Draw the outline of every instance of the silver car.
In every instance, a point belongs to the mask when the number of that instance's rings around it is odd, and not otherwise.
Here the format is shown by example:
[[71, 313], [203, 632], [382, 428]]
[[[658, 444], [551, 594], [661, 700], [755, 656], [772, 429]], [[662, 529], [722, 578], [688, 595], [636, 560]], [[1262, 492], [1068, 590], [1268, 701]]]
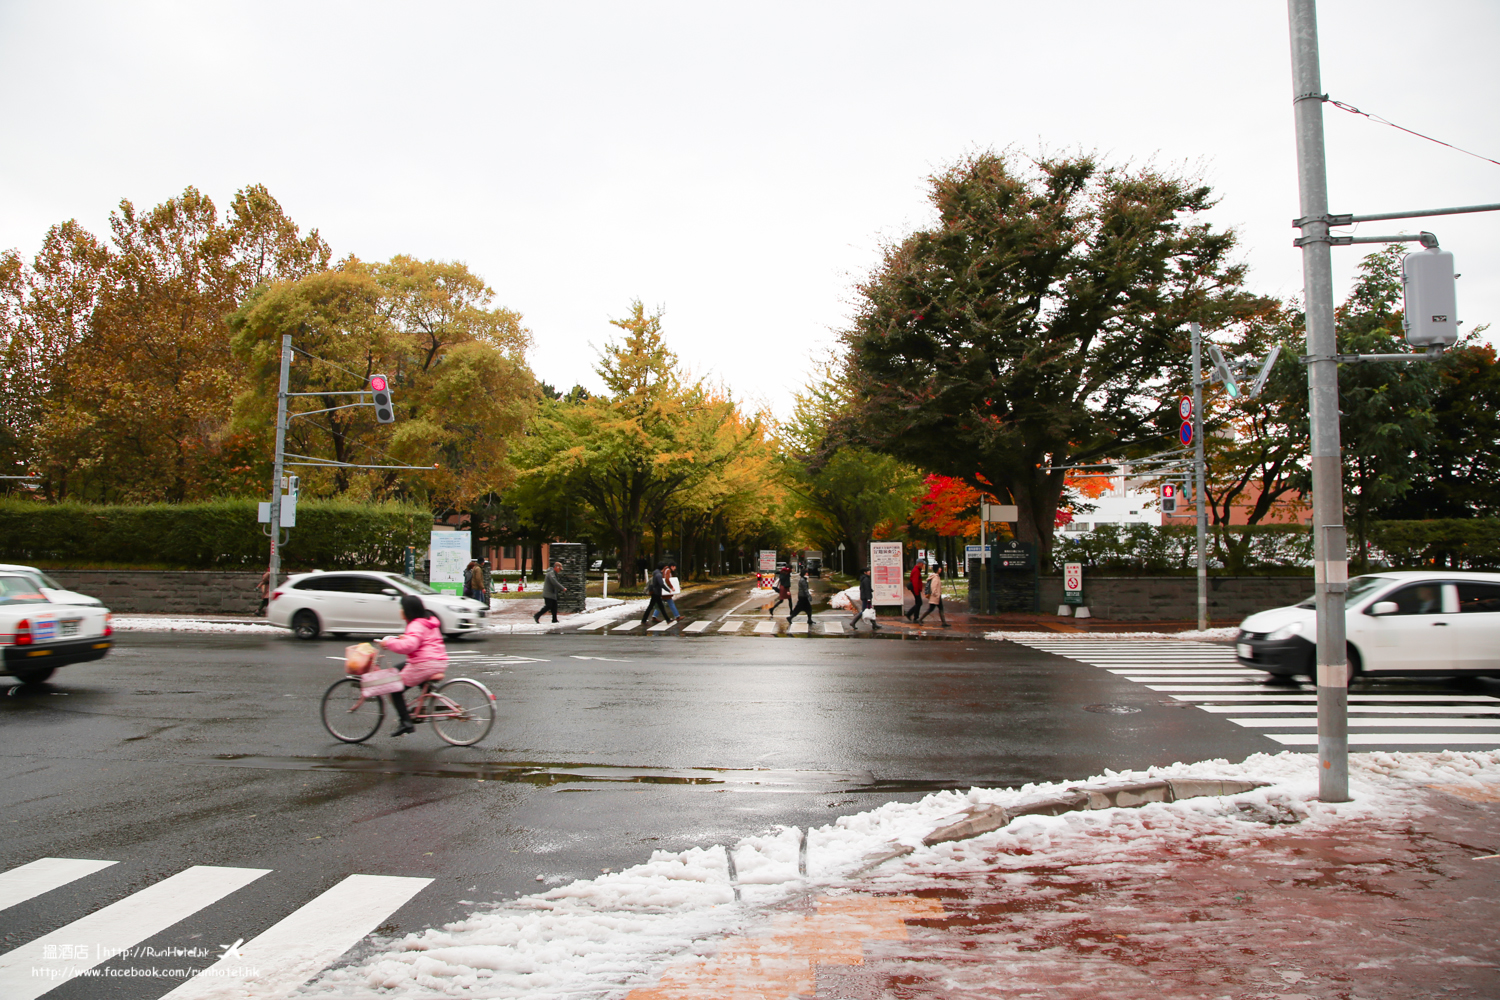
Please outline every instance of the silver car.
[[372, 571], [313, 572], [294, 575], [272, 591], [265, 616], [273, 624], [290, 629], [299, 639], [313, 640], [325, 631], [338, 635], [349, 633], [399, 634], [406, 626], [400, 610], [400, 597], [413, 593], [438, 617], [445, 635], [454, 637], [478, 630], [490, 610], [481, 602], [440, 592], [401, 574]]

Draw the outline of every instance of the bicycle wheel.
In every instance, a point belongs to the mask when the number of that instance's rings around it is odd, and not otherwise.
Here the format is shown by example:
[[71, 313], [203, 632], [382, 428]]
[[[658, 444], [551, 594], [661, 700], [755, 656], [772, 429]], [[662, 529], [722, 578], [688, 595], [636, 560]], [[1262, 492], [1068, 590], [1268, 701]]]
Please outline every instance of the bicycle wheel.
[[450, 681], [437, 688], [433, 698], [426, 703], [427, 715], [439, 737], [449, 744], [463, 746], [475, 744], [485, 737], [493, 725], [495, 715], [494, 696], [480, 682], [463, 678]]
[[338, 740], [349, 743], [361, 743], [377, 732], [384, 718], [384, 700], [378, 697], [361, 700], [360, 683], [357, 678], [346, 677], [333, 683], [323, 695], [321, 710], [322, 721], [328, 732]]

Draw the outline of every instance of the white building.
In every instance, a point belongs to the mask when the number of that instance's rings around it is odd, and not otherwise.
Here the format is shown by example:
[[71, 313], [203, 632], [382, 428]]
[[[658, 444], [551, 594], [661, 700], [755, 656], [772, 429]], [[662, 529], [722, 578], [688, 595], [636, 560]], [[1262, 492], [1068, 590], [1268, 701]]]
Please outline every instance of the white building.
[[1109, 478], [1109, 488], [1097, 498], [1084, 498], [1085, 502], [1094, 506], [1094, 510], [1075, 514], [1075, 520], [1058, 528], [1058, 532], [1065, 534], [1084, 534], [1101, 525], [1149, 524], [1158, 525], [1163, 523], [1157, 491], [1145, 485], [1152, 480], [1136, 477], [1127, 477], [1121, 474]]

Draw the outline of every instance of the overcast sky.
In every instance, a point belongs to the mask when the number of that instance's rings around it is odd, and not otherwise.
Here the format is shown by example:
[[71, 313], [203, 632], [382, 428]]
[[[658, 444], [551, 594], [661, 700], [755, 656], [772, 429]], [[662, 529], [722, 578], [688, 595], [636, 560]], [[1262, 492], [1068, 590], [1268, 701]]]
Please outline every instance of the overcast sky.
[[[722, 379], [739, 398], [783, 411], [848, 316], [855, 283], [877, 263], [881, 245], [931, 221], [925, 178], [975, 149], [1095, 150], [1112, 159], [1199, 171], [1223, 198], [1212, 219], [1238, 230], [1256, 291], [1300, 295], [1302, 268], [1289, 223], [1297, 213], [1285, 3], [1278, 2], [694, 3], [147, 3], [0, 2], [0, 77], [9, 119], [0, 171], [0, 244], [33, 255], [49, 225], [73, 217], [100, 235], [121, 198], [149, 207], [194, 184], [223, 207], [241, 186], [264, 182], [298, 224], [319, 229], [337, 253], [378, 260], [399, 253], [467, 262], [535, 332], [534, 371], [556, 386], [595, 385], [593, 355], [634, 297], [664, 309], [667, 341], [696, 372]], [[1323, 0], [1320, 15], [1324, 91], [1391, 121], [1499, 159], [1500, 2]], [[1367, 212], [1500, 202], [1500, 167], [1325, 106], [1332, 210]], [[1500, 319], [1500, 215], [1364, 225], [1363, 234], [1432, 228], [1459, 263], [1459, 314], [1469, 328]], [[1341, 298], [1361, 249], [1334, 249]]]

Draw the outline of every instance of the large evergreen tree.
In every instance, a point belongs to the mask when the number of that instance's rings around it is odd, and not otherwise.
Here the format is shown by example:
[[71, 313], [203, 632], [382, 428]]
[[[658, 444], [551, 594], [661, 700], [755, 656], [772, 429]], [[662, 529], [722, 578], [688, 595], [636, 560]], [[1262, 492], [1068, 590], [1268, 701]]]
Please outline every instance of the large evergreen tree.
[[1168, 376], [1189, 363], [1185, 322], [1196, 319], [1210, 327], [1244, 303], [1242, 267], [1229, 261], [1236, 240], [1198, 218], [1213, 203], [1206, 185], [1157, 171], [1106, 166], [1090, 155], [1035, 159], [1029, 168], [1012, 157], [987, 153], [970, 157], [930, 180], [938, 222], [889, 247], [880, 268], [861, 286], [856, 320], [844, 336], [851, 381], [859, 390], [855, 413], [859, 438], [881, 451], [938, 473], [952, 476], [1019, 508], [1018, 539], [1037, 544], [1045, 561], [1066, 476], [1060, 466], [1125, 457], [1137, 449], [1164, 446], [1176, 424]]

